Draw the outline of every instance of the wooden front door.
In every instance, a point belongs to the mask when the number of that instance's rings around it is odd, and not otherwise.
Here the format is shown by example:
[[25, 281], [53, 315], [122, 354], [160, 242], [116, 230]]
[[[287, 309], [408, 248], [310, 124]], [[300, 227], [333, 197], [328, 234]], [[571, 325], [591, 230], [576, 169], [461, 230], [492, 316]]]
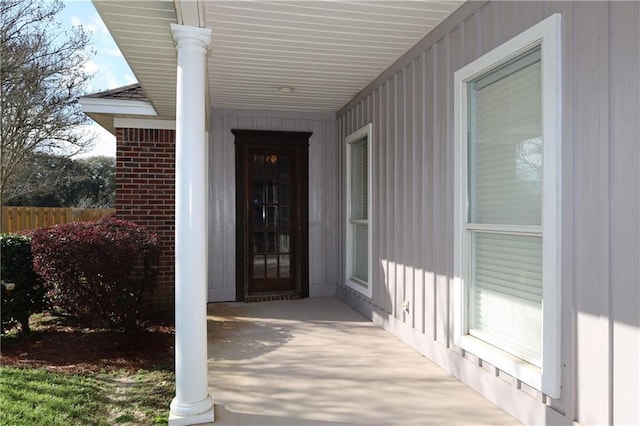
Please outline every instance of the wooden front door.
[[308, 296], [308, 140], [310, 132], [285, 132], [233, 130], [236, 146], [237, 252], [237, 300], [246, 300], [256, 296]]

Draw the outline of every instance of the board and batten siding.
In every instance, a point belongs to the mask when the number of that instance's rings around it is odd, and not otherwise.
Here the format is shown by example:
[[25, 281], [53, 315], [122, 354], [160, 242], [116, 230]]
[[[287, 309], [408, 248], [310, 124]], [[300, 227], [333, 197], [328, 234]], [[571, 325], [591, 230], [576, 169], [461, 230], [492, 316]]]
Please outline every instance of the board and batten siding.
[[208, 197], [209, 214], [208, 257], [209, 261], [208, 298], [210, 302], [236, 300], [236, 267], [235, 250], [236, 246], [235, 163], [235, 150], [233, 129], [285, 131], [313, 131], [309, 141], [309, 281], [311, 297], [334, 296], [339, 279], [338, 268], [340, 260], [337, 253], [339, 238], [337, 224], [339, 220], [338, 180], [337, 175], [338, 146], [336, 142], [336, 122], [334, 114], [322, 114], [291, 112], [222, 109], [213, 109], [209, 134], [208, 157], [208, 172], [209, 180]]
[[[528, 424], [570, 424], [573, 420], [587, 424], [640, 424], [640, 52], [640, 2], [467, 2], [338, 112], [339, 162], [344, 183], [344, 141], [347, 135], [372, 122], [373, 189], [372, 299], [339, 285], [338, 296], [430, 358], [516, 418]], [[562, 396], [553, 400], [492, 366], [452, 345], [451, 287], [453, 271], [453, 125], [453, 72], [554, 13], [562, 15], [562, 241]], [[409, 302], [408, 313], [401, 308], [404, 300]]]

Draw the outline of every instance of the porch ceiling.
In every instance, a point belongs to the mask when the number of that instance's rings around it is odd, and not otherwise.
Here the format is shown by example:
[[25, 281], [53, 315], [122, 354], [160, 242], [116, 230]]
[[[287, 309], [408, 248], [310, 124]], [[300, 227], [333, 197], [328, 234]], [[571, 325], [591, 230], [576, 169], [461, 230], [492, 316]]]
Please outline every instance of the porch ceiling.
[[[208, 57], [208, 78], [210, 106], [228, 108], [334, 112], [338, 110], [424, 36], [461, 5], [464, 1], [390, 1], [318, 0], [314, 1], [178, 0], [131, 1], [113, 0], [92, 0], [152, 103], [162, 118], [173, 118], [175, 114], [176, 55], [168, 23], [174, 22], [213, 28], [213, 41]], [[284, 93], [280, 88], [292, 88], [294, 92]]]

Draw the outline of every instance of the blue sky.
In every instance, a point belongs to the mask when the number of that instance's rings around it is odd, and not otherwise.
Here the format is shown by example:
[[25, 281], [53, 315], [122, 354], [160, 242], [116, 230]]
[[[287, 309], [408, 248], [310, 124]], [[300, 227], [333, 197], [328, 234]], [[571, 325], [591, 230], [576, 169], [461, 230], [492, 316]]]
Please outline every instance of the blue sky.
[[[65, 6], [58, 18], [64, 27], [81, 26], [91, 34], [90, 46], [96, 53], [86, 62], [86, 70], [94, 74], [89, 86], [90, 92], [97, 92], [131, 84], [137, 81], [103, 23], [97, 11], [89, 0], [62, 0]], [[86, 132], [93, 132], [96, 137], [96, 142], [92, 151], [79, 155], [81, 156], [102, 155], [115, 156], [115, 137], [98, 125], [94, 123], [79, 131]]]

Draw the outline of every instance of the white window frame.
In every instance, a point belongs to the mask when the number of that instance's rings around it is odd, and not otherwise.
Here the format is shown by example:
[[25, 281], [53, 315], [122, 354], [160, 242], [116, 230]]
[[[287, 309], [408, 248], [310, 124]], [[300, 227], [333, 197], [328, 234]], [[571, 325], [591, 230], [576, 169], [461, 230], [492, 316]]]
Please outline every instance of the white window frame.
[[[561, 278], [560, 274], [561, 258], [561, 182], [560, 178], [561, 156], [561, 14], [554, 14], [462, 68], [454, 73], [454, 94], [455, 104], [454, 119], [455, 157], [454, 184], [455, 188], [454, 231], [454, 277], [453, 286], [454, 344], [475, 355], [554, 399], [560, 397], [561, 359]], [[536, 46], [541, 46], [542, 86], [543, 185], [542, 190], [542, 233], [543, 243], [542, 313], [543, 317], [542, 368], [538, 368], [470, 335], [468, 331], [468, 292], [470, 264], [470, 230], [466, 230], [468, 204], [467, 149], [467, 83], [513, 59]]]
[[[372, 146], [371, 142], [372, 138], [372, 124], [370, 123], [346, 137], [346, 200], [345, 204], [346, 208], [346, 248], [345, 252], [346, 260], [346, 273], [345, 282], [348, 287], [370, 298], [372, 297], [371, 279], [372, 277], [372, 176]], [[368, 279], [367, 283], [353, 277], [353, 234], [351, 230], [350, 210], [351, 204], [351, 144], [366, 138], [367, 144], [367, 161], [368, 165], [367, 188], [368, 194], [367, 217], [368, 245], [368, 269], [367, 273]]]

